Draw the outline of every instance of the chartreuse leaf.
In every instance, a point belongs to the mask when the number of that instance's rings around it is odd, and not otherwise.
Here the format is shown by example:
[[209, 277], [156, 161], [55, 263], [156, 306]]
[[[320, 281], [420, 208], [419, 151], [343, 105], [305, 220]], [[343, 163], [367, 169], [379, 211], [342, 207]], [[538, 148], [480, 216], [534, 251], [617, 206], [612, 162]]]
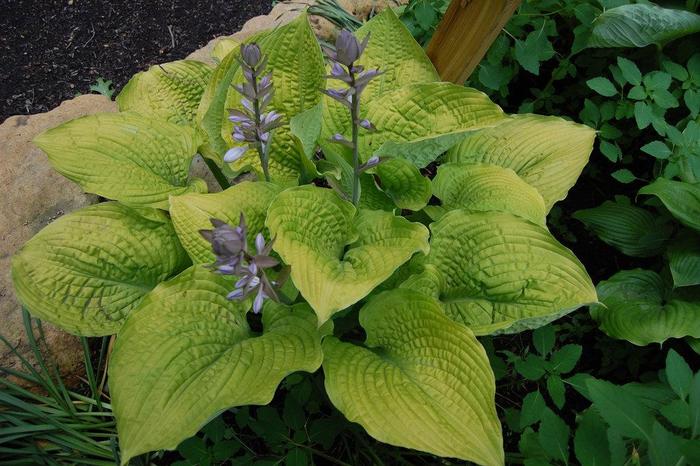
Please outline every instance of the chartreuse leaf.
[[212, 48], [211, 57], [218, 63], [224, 60], [229, 53], [236, 49], [240, 47], [240, 42], [230, 37], [221, 37], [215, 44], [213, 50]]
[[138, 211], [114, 202], [107, 202], [88, 207], [60, 218], [43, 229], [22, 247], [12, 261], [12, 276], [17, 295], [21, 303], [34, 315], [75, 334], [90, 336], [110, 335], [118, 331], [126, 317], [146, 293], [163, 280], [185, 268], [190, 263], [165, 213], [151, 209]]
[[618, 249], [625, 254], [634, 257], [650, 257], [662, 254], [671, 233], [671, 227], [667, 224], [666, 219], [639, 207], [618, 202], [606, 201], [601, 205], [594, 208], [579, 210], [574, 213], [573, 217], [582, 222], [589, 228], [604, 242]]
[[256, 234], [263, 231], [267, 210], [274, 197], [283, 189], [275, 184], [263, 182], [242, 182], [231, 187], [222, 192], [211, 194], [197, 194], [193, 193], [171, 198], [170, 214], [176, 231], [182, 244], [192, 259], [194, 263], [212, 263], [215, 259], [210, 243], [202, 237], [199, 231], [203, 229], [212, 229], [210, 218], [219, 219], [236, 226], [240, 219], [240, 214], [244, 215], [250, 233], [248, 239], [252, 242], [249, 246], [254, 247], [254, 239]]
[[505, 119], [505, 115], [500, 107], [494, 103], [482, 92], [459, 85], [443, 82], [432, 82], [405, 86], [367, 102], [365, 115], [376, 127], [378, 131], [368, 132], [360, 132], [359, 147], [361, 158], [365, 160], [374, 155], [404, 158], [421, 168], [427, 165], [448, 149], [456, 144], [472, 131], [495, 125]]
[[667, 251], [671, 273], [673, 278], [674, 286], [679, 287], [700, 285], [700, 235], [690, 230], [683, 230], [672, 242]]
[[[272, 30], [258, 33], [245, 42], [256, 42], [268, 59], [266, 71], [272, 73], [275, 93], [269, 108], [282, 113], [287, 124], [274, 132], [270, 153], [270, 172], [273, 178], [283, 181], [296, 180], [301, 170], [301, 155], [288, 124], [293, 117], [315, 106], [321, 99], [325, 70], [322, 53], [305, 14], [301, 14], [298, 18], [287, 24]], [[215, 160], [221, 165], [224, 152], [234, 145], [231, 135], [233, 125], [227, 118], [229, 108], [240, 108], [240, 96], [232, 86], [243, 81], [242, 72], [238, 63], [240, 51], [235, 49], [226, 56], [215, 70], [200, 103], [197, 118], [208, 137], [209, 153], [216, 155]], [[248, 167], [259, 168], [258, 154], [251, 150], [247, 155], [232, 165], [238, 171]]]
[[592, 151], [595, 131], [587, 126], [567, 121], [557, 117], [534, 115], [515, 115], [496, 127], [484, 129], [471, 135], [449, 151], [447, 161], [491, 164], [514, 170], [524, 181], [537, 189], [544, 199], [547, 213], [555, 203], [565, 198], [568, 191], [576, 182]]
[[[368, 69], [378, 68], [384, 73], [370, 82], [362, 94], [362, 103], [366, 105], [383, 94], [400, 88], [409, 84], [440, 81], [439, 75], [424, 50], [415, 40], [403, 23], [389, 7], [381, 13], [375, 16], [356, 31], [355, 36], [361, 39], [370, 33], [370, 40], [358, 63]], [[328, 142], [332, 134], [346, 132], [350, 127], [350, 116], [348, 110], [339, 103], [326, 96], [323, 99], [323, 127], [320, 141], [322, 148], [334, 149]], [[328, 85], [333, 86], [340, 83], [331, 81]], [[364, 113], [364, 108], [360, 110]]]
[[32, 141], [46, 153], [55, 169], [87, 191], [134, 206], [146, 206], [168, 209], [168, 196], [194, 192], [206, 192], [206, 183], [199, 178], [187, 183], [190, 165], [199, 144], [199, 138], [193, 129], [129, 112], [90, 115], [73, 120], [45, 132]]
[[538, 191], [520, 178], [512, 169], [491, 165], [455, 162], [441, 165], [433, 182], [434, 195], [442, 201], [442, 207], [447, 210], [461, 209], [486, 212], [493, 211], [507, 212], [535, 223], [544, 226], [546, 221], [546, 214], [544, 201]]
[[495, 410], [495, 381], [486, 353], [471, 331], [445, 317], [438, 303], [431, 298], [409, 290], [400, 289], [383, 293], [372, 299], [360, 312], [360, 323], [367, 333], [366, 348], [343, 342], [331, 336], [323, 341], [325, 386], [332, 403], [351, 421], [361, 424], [370, 435], [382, 442], [424, 451], [441, 456], [458, 458], [484, 465], [502, 465], [504, 461], [500, 423]]
[[697, 317], [700, 307], [696, 300], [688, 300], [681, 295], [672, 293], [659, 275], [653, 271], [634, 269], [619, 272], [608, 280], [601, 282], [598, 286], [599, 299], [604, 306], [591, 306], [591, 315], [599, 323], [600, 329], [613, 338], [624, 339], [641, 346], [653, 343], [661, 343], [670, 338], [680, 338], [685, 336], [700, 337], [700, 321]]
[[402, 286], [420, 291], [438, 298], [449, 317], [468, 326], [479, 336], [497, 331], [511, 333], [541, 326], [581, 306], [597, 302], [595, 289], [583, 266], [569, 250], [556, 241], [546, 229], [508, 213], [452, 210], [431, 225], [432, 234], [430, 252], [426, 258], [424, 272], [408, 279]]
[[420, 171], [413, 164], [406, 160], [397, 158], [391, 158], [381, 162], [376, 168], [376, 172], [381, 181], [381, 188], [394, 202], [400, 209], [408, 209], [416, 211], [421, 209], [427, 205], [432, 193], [430, 180], [422, 175]]
[[383, 211], [357, 211], [351, 203], [341, 200], [333, 191], [308, 185], [285, 190], [279, 194], [269, 208], [266, 223], [272, 236], [276, 238], [274, 249], [291, 268], [291, 277], [296, 287], [318, 315], [319, 325], [329, 319], [332, 314], [349, 306], [363, 298], [417, 252], [428, 252], [428, 231], [424, 226]]
[[659, 177], [652, 183], [639, 190], [639, 194], [653, 195], [658, 197], [675, 218], [685, 225], [700, 232], [700, 185], [678, 181], [674, 181]]
[[628, 4], [606, 10], [594, 20], [588, 46], [605, 48], [612, 47], [643, 47], [653, 44], [660, 45], [685, 35], [700, 31], [700, 15], [684, 10], [663, 8], [652, 4]]
[[191, 60], [182, 60], [149, 67], [148, 71], [138, 73], [132, 77], [116, 98], [120, 111], [133, 111], [148, 116], [169, 121], [178, 124], [189, 124], [194, 122], [198, 106], [212, 73], [212, 67], [204, 63]]
[[262, 313], [263, 332], [258, 335], [249, 328], [245, 317], [247, 306], [243, 303], [225, 299], [232, 286], [230, 278], [215, 274], [201, 266], [194, 266], [172, 280], [162, 284], [150, 293], [130, 317], [119, 333], [109, 367], [112, 404], [116, 418], [123, 464], [135, 456], [152, 450], [175, 449], [181, 441], [193, 435], [210, 419], [227, 408], [251, 404], [262, 405], [270, 402], [279, 383], [288, 374], [298, 371], [316, 371], [323, 358], [314, 313], [304, 303], [290, 308], [269, 301]]

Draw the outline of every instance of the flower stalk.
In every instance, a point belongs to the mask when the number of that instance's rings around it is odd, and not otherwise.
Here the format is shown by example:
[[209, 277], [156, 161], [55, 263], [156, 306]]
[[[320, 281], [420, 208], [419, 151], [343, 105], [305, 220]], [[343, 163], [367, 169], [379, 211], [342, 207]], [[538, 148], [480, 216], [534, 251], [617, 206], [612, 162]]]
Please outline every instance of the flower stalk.
[[258, 154], [264, 177], [266, 181], [270, 182], [269, 163], [270, 148], [273, 130], [283, 125], [282, 115], [275, 111], [264, 112], [272, 100], [274, 89], [271, 74], [264, 74], [267, 63], [267, 57], [263, 55], [257, 43], [242, 44], [240, 62], [245, 82], [234, 87], [241, 96], [241, 109], [235, 110], [229, 110], [230, 114], [229, 118], [234, 124], [232, 136], [235, 142], [247, 143], [247, 146], [238, 146], [231, 149], [224, 154], [224, 161], [230, 163], [241, 159], [249, 149], [255, 150]]
[[371, 80], [382, 74], [378, 69], [365, 70], [364, 66], [356, 64], [362, 55], [369, 41], [369, 34], [364, 38], [362, 42], [358, 41], [350, 31], [341, 30], [335, 44], [335, 51], [326, 47], [325, 52], [332, 64], [331, 74], [325, 78], [340, 81], [347, 86], [343, 88], [331, 88], [324, 90], [325, 94], [339, 102], [348, 109], [351, 119], [351, 138], [349, 142], [343, 134], [336, 134], [331, 138], [332, 142], [340, 144], [352, 150], [353, 169], [352, 200], [354, 205], [358, 206], [360, 195], [360, 176], [363, 171], [379, 163], [378, 158], [371, 166], [367, 164], [361, 165], [359, 150], [359, 140], [360, 130], [375, 131], [375, 127], [369, 120], [361, 118], [360, 105], [361, 95]]

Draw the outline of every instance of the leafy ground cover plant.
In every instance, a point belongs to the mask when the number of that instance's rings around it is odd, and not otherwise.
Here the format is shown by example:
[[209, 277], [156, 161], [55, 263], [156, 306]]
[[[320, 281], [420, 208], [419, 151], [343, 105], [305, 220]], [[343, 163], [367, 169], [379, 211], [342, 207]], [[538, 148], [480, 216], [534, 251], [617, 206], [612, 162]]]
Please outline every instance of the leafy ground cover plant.
[[[12, 263], [17, 296], [33, 314], [82, 336], [118, 335], [109, 366], [112, 405], [118, 428], [122, 464], [149, 450], [175, 449], [218, 414], [233, 407], [269, 404], [280, 382], [292, 373], [323, 371], [325, 389], [333, 406], [379, 441], [491, 466], [504, 463], [503, 441], [495, 404], [495, 379], [486, 352], [475, 335], [518, 332], [542, 326], [598, 299], [584, 265], [547, 230], [545, 218], [556, 202], [564, 198], [587, 162], [596, 133], [590, 128], [555, 117], [506, 114], [482, 92], [441, 81], [419, 44], [390, 9], [365, 24], [354, 35], [342, 33], [326, 61], [304, 14], [290, 24], [259, 34], [224, 55], [216, 69], [196, 62], [176, 62], [138, 74], [117, 98], [121, 112], [83, 117], [46, 132], [36, 139], [57, 170], [87, 190], [113, 200], [77, 211], [54, 222], [26, 244]], [[197, 151], [207, 158], [225, 180], [222, 193], [207, 193], [205, 182], [189, 178], [188, 167]]]

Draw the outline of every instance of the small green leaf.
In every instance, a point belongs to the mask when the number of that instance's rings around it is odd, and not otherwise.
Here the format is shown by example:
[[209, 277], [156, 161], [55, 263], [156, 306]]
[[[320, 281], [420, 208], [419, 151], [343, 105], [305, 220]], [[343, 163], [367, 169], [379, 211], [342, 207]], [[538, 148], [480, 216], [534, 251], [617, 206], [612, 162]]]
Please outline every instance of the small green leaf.
[[409, 260], [414, 253], [428, 250], [428, 231], [423, 225], [411, 222], [387, 212], [362, 210], [358, 212], [351, 203], [341, 200], [333, 191], [312, 186], [303, 186], [286, 190], [280, 193], [269, 208], [266, 223], [272, 236], [276, 238], [274, 249], [291, 268], [291, 277], [295, 285], [317, 314], [320, 326], [335, 313], [357, 302], [390, 276], [400, 265]]
[[600, 150], [607, 159], [614, 163], [616, 163], [622, 159], [622, 153], [620, 149], [617, 145], [601, 139], [600, 144]]
[[654, 118], [651, 107], [645, 102], [636, 102], [634, 105], [634, 114], [636, 123], [639, 129], [644, 129], [649, 126]]
[[643, 86], [639, 85], [638, 85], [631, 88], [628, 93], [628, 98], [635, 100], [645, 100], [648, 96], [647, 92], [646, 91]]
[[633, 85], [640, 85], [642, 81], [642, 76], [640, 71], [636, 64], [630, 60], [620, 56], [617, 59], [617, 63], [623, 75], [627, 82]]
[[549, 409], [547, 408], [544, 412], [538, 433], [538, 438], [540, 443], [549, 456], [554, 459], [563, 461], [564, 463], [568, 463], [569, 455], [569, 440], [570, 430], [568, 426], [562, 419]]
[[661, 45], [672, 40], [685, 35], [700, 31], [700, 15], [684, 10], [663, 8], [652, 4], [628, 4], [606, 10], [596, 18], [588, 45], [590, 47], [643, 47], [653, 44]]
[[683, 454], [681, 450], [684, 440], [668, 431], [657, 421], [652, 428], [652, 438], [649, 444], [649, 451], [652, 466], [677, 466], [686, 462], [683, 459]]
[[596, 411], [592, 409], [587, 409], [578, 419], [578, 424], [574, 439], [574, 446], [576, 457], [582, 466], [611, 466], [611, 455], [609, 449], [609, 445], [608, 438], [606, 434], [604, 421]]
[[658, 197], [675, 218], [685, 225], [700, 232], [700, 185], [677, 181], [668, 180], [660, 177], [650, 184], [639, 190], [639, 194], [653, 195]]
[[150, 293], [120, 331], [109, 365], [110, 391], [118, 429], [123, 465], [135, 456], [150, 451], [175, 448], [184, 439], [193, 435], [214, 415], [231, 407], [270, 402], [279, 383], [285, 376], [297, 371], [314, 371], [320, 366], [322, 358], [320, 336], [316, 328], [316, 318], [307, 305], [301, 304], [288, 308], [269, 301], [262, 313], [263, 332], [260, 336], [252, 332], [246, 321], [244, 303], [228, 301], [226, 295], [234, 284], [231, 279], [214, 273], [200, 266], [194, 266]]
[[598, 207], [576, 211], [572, 217], [582, 222], [589, 228], [604, 242], [618, 249], [627, 255], [634, 257], [650, 257], [662, 253], [670, 234], [670, 230], [665, 223], [664, 219], [651, 213], [645, 209], [612, 201], [607, 201]]
[[669, 158], [672, 152], [664, 142], [660, 141], [653, 141], [648, 143], [641, 147], [642, 151], [658, 159], [664, 160]]
[[556, 333], [553, 325], [549, 325], [538, 328], [534, 331], [532, 337], [534, 345], [540, 355], [547, 356], [553, 349], [556, 339]]
[[681, 400], [685, 400], [689, 393], [693, 378], [693, 373], [688, 364], [675, 350], [671, 349], [668, 353], [666, 359], [666, 367], [665, 371], [667, 380], [669, 385], [680, 398]]
[[528, 380], [536, 381], [542, 378], [546, 372], [546, 362], [544, 359], [533, 354], [529, 354], [523, 359], [516, 359], [514, 362], [514, 367], [518, 373]]
[[546, 34], [541, 30], [536, 30], [529, 33], [524, 41], [518, 40], [515, 41], [514, 56], [521, 66], [531, 73], [539, 76], [540, 63], [553, 57], [555, 52]]
[[635, 398], [630, 396], [618, 386], [608, 382], [590, 378], [586, 383], [589, 394], [598, 412], [609, 425], [623, 435], [630, 438], [651, 441], [653, 417], [649, 410]]
[[43, 229], [23, 246], [12, 261], [12, 278], [19, 301], [35, 316], [76, 334], [88, 336], [110, 335], [117, 332], [132, 309], [137, 306], [143, 296], [160, 282], [188, 266], [189, 262], [165, 213], [151, 209], [134, 210], [113, 201], [84, 208], [60, 218]]
[[553, 370], [560, 374], [565, 374], [570, 372], [574, 369], [580, 358], [582, 353], [582, 346], [574, 344], [568, 344], [553, 353], [551, 358], [552, 370]]
[[671, 424], [681, 429], [687, 429], [691, 427], [690, 409], [688, 403], [680, 399], [676, 399], [661, 407], [659, 411]]
[[446, 318], [436, 301], [408, 290], [394, 290], [378, 295], [360, 310], [360, 323], [367, 333], [366, 348], [332, 338], [323, 341], [325, 386], [332, 403], [351, 421], [360, 423], [371, 436], [382, 442], [428, 452], [441, 456], [453, 457], [471, 461], [481, 465], [498, 466], [504, 463], [500, 423], [495, 410], [495, 381], [485, 351], [469, 329]]
[[618, 91], [613, 83], [608, 79], [604, 77], [597, 77], [586, 81], [587, 86], [599, 94], [607, 97], [611, 97], [617, 94]]
[[545, 401], [538, 389], [537, 390], [526, 395], [523, 400], [522, 408], [520, 414], [520, 420], [519, 422], [521, 430], [540, 421], [546, 407]]
[[556, 375], [552, 375], [547, 378], [546, 383], [547, 389], [550, 396], [555, 405], [560, 409], [562, 409], [565, 403], [565, 387], [563, 382], [560, 376]]
[[689, 395], [689, 400], [691, 423], [691, 433], [694, 439], [700, 432], [700, 372], [695, 374], [692, 382]]
[[638, 179], [630, 170], [626, 169], [619, 169], [610, 174], [611, 176], [618, 181], [624, 184], [628, 184]]
[[57, 171], [78, 184], [86, 191], [138, 207], [168, 208], [168, 196], [191, 192], [206, 192], [206, 185], [202, 179], [188, 180], [190, 165], [201, 139], [193, 129], [130, 112], [93, 114], [73, 120], [38, 135], [33, 142], [47, 153], [50, 161]]

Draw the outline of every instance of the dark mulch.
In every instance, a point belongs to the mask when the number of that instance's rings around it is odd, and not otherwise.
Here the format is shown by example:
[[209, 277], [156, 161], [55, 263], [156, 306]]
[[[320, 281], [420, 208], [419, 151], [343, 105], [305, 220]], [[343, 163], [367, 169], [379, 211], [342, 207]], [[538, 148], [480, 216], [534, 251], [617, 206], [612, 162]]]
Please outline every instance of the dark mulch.
[[44, 112], [79, 93], [86, 93], [98, 77], [111, 80], [119, 90], [133, 74], [154, 64], [183, 58], [216, 36], [234, 33], [251, 17], [269, 12], [272, 0], [65, 0], [61, 1], [39, 0], [0, 0], [0, 122], [10, 115]]

